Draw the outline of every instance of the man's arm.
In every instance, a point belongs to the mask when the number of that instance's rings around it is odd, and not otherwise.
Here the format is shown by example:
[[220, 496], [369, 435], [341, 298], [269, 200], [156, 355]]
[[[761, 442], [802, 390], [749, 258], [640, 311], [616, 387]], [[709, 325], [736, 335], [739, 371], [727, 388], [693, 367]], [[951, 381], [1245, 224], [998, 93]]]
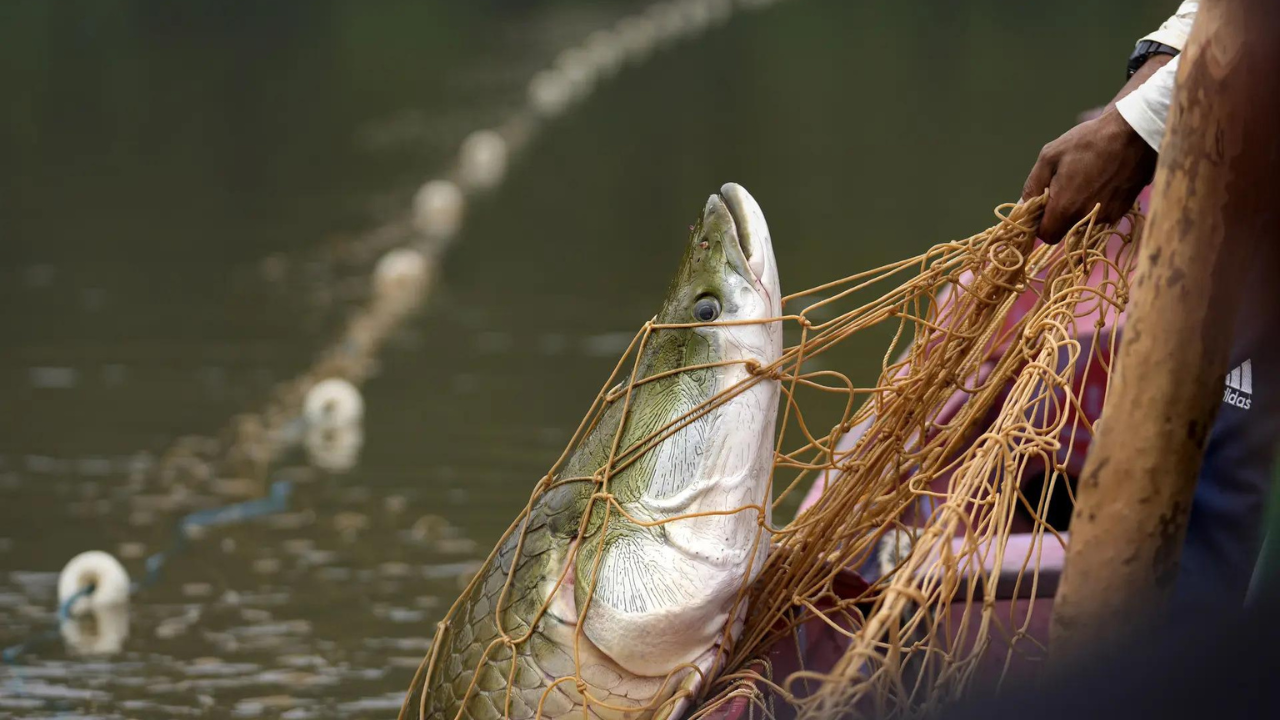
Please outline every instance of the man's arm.
[[[1047, 242], [1057, 243], [1080, 218], [1100, 204], [1099, 220], [1108, 223], [1116, 221], [1130, 209], [1143, 187], [1149, 183], [1154, 171], [1177, 66], [1176, 58], [1163, 54], [1150, 56], [1098, 117], [1080, 124], [1043, 148], [1024, 186], [1022, 196], [1024, 200], [1038, 196], [1049, 189], [1049, 200], [1041, 224], [1040, 237]], [[1178, 49], [1183, 46], [1199, 3], [1189, 0], [1156, 32], [1146, 37]]]
[[1049, 243], [1057, 243], [1077, 221], [1093, 209], [1095, 203], [1101, 204], [1099, 220], [1106, 223], [1117, 221], [1131, 208], [1137, 196], [1153, 176], [1158, 152], [1143, 139], [1116, 109], [1116, 102], [1131, 93], [1172, 58], [1167, 55], [1157, 55], [1148, 60], [1097, 118], [1081, 123], [1043, 148], [1024, 186], [1022, 196], [1024, 200], [1038, 196], [1048, 189], [1050, 198], [1040, 225], [1040, 238]]

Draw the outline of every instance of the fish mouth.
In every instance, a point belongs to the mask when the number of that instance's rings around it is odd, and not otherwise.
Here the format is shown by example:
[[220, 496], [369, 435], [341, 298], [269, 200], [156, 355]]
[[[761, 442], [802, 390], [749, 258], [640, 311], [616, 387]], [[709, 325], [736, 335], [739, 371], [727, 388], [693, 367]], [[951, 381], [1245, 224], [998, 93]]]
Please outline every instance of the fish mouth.
[[719, 219], [727, 228], [727, 234], [732, 236], [734, 242], [726, 242], [726, 253], [729, 263], [746, 279], [763, 285], [771, 247], [767, 227], [764, 223], [763, 214], [756, 202], [743, 187], [735, 183], [725, 183], [717, 194], [709, 198], [705, 214], [707, 223]]

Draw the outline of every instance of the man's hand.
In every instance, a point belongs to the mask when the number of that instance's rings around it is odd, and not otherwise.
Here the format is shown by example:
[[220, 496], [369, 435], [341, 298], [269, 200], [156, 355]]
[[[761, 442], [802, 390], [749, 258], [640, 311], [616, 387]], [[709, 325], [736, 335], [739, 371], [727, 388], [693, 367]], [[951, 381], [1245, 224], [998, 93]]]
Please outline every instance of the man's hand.
[[1157, 55], [1149, 59], [1097, 118], [1081, 123], [1044, 147], [1023, 188], [1022, 198], [1027, 201], [1049, 189], [1049, 198], [1040, 226], [1040, 238], [1051, 244], [1059, 242], [1070, 228], [1093, 209], [1095, 204], [1101, 204], [1098, 220], [1103, 223], [1116, 222], [1131, 208], [1139, 193], [1152, 179], [1158, 155], [1115, 109], [1115, 103], [1138, 86], [1171, 58], [1166, 55]]

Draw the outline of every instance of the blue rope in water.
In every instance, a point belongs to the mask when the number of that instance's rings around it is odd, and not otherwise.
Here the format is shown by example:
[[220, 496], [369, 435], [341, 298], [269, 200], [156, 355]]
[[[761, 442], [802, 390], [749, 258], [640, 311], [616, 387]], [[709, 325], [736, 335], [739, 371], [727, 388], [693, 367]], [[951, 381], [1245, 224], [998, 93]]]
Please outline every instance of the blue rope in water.
[[64, 622], [71, 617], [70, 610], [79, 599], [89, 597], [96, 589], [96, 585], [91, 583], [86, 586], [75, 593], [59, 606], [58, 615], [59, 622]]
[[251, 519], [281, 512], [287, 509], [288, 500], [293, 487], [289, 481], [278, 481], [272, 484], [267, 497], [235, 504], [228, 506], [198, 511], [189, 514], [179, 524], [180, 532], [193, 527], [208, 527], [238, 523]]
[[[191, 529], [235, 524], [262, 517], [287, 511], [293, 484], [289, 481], [277, 481], [272, 484], [266, 497], [237, 503], [223, 507], [194, 511], [179, 520], [173, 541], [169, 548], [149, 556], [144, 562], [145, 572], [143, 578], [133, 583], [130, 590], [131, 596], [159, 582], [165, 564], [186, 549]], [[12, 664], [24, 653], [59, 638], [60, 630], [41, 632], [25, 642], [9, 646], [1, 654], [4, 664]], [[70, 610], [78, 600], [89, 597], [97, 588], [91, 584], [75, 593], [59, 606], [57, 616], [59, 626], [72, 619]]]
[[[17, 644], [4, 649], [2, 654], [3, 660], [6, 664], [12, 664], [18, 657], [29, 649], [37, 647], [59, 637], [61, 632], [55, 630], [42, 632], [24, 643]], [[96, 585], [90, 584], [75, 593], [59, 606], [57, 614], [59, 626], [71, 618], [70, 611], [77, 601], [90, 595], [96, 590]]]
[[185, 550], [191, 529], [235, 524], [286, 511], [292, 491], [292, 483], [288, 481], [277, 481], [272, 484], [266, 497], [221, 507], [195, 511], [183, 517], [178, 523], [174, 540], [169, 548], [149, 556], [144, 563], [145, 572], [143, 578], [132, 585], [131, 595], [158, 582], [165, 563]]

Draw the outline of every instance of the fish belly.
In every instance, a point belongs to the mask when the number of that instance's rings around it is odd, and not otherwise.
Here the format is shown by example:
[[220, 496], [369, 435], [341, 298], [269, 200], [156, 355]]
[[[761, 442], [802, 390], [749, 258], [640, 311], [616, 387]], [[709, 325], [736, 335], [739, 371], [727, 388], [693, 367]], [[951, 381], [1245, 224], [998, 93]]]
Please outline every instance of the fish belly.
[[[413, 708], [424, 708], [421, 717], [433, 720], [470, 720], [583, 718], [583, 704], [589, 707], [587, 718], [646, 720], [673, 706], [662, 704], [680, 690], [691, 691], [697, 676], [691, 669], [678, 670], [671, 678], [637, 675], [616, 664], [579, 631], [573, 617], [563, 619], [543, 609], [568, 556], [567, 543], [554, 537], [545, 524], [529, 526], [516, 566], [518, 533], [509, 539], [436, 640], [440, 645], [425, 685], [425, 697], [412, 697]], [[504, 596], [501, 631], [499, 627], [499, 599]]]

